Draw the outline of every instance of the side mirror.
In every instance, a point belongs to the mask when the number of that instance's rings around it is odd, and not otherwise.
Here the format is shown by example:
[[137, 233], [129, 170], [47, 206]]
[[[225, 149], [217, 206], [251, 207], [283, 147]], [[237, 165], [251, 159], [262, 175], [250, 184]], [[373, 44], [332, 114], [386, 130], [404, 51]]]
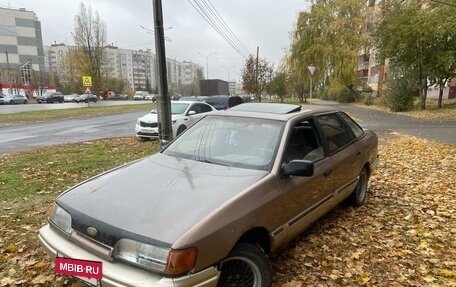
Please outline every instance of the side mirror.
[[292, 161], [282, 164], [282, 175], [287, 176], [293, 175], [294, 176], [301, 176], [308, 177], [313, 176], [314, 170], [314, 166], [312, 162], [311, 161], [303, 160], [292, 160]]
[[192, 110], [191, 109], [188, 113], [188, 116], [195, 115], [196, 113], [196, 111]]

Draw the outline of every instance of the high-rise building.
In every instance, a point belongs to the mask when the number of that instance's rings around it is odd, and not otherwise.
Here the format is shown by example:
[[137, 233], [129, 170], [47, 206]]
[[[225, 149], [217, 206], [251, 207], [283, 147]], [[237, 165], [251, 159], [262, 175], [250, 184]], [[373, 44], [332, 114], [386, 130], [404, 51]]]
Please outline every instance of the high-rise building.
[[0, 8], [0, 80], [4, 91], [6, 86], [9, 93], [13, 87], [18, 90], [24, 90], [25, 86], [30, 84], [32, 74], [36, 71], [44, 71], [45, 62], [42, 39], [41, 24], [34, 12], [22, 8], [16, 9]]

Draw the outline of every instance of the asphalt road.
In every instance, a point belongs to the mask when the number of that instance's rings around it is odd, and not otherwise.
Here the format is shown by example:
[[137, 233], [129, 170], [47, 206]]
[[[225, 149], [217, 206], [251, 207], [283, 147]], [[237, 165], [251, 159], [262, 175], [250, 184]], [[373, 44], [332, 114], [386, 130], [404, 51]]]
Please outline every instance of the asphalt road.
[[88, 103], [54, 103], [46, 104], [48, 103], [38, 104], [12, 105], [0, 105], [0, 114], [10, 114], [22, 112], [35, 111], [51, 110], [62, 109], [66, 109], [87, 107], [89, 105], [93, 107], [100, 106], [130, 105], [131, 104], [141, 104], [152, 103], [149, 101], [110, 101], [100, 100], [95, 103], [92, 102]]
[[[79, 119], [63, 120], [32, 124], [4, 127], [0, 127], [0, 155], [12, 152], [31, 149], [36, 147], [93, 140], [95, 139], [126, 136], [134, 136], [134, 128], [136, 119], [144, 114], [144, 111], [124, 114]], [[397, 115], [379, 111], [357, 107], [356, 106], [323, 101], [315, 101], [315, 103], [327, 105], [345, 111], [355, 118], [361, 126], [371, 129], [379, 133], [384, 133], [397, 132], [439, 141], [453, 145], [456, 145], [456, 121], [428, 121], [420, 120], [405, 116]]]
[[37, 147], [54, 145], [58, 144], [79, 142], [105, 138], [128, 136], [135, 136], [134, 128], [137, 119], [145, 114], [145, 112], [130, 113], [106, 116], [102, 116], [80, 119], [63, 120], [14, 126], [0, 127], [0, 156], [3, 154], [17, 151], [26, 150]]
[[379, 132], [397, 132], [422, 138], [434, 140], [452, 145], [456, 145], [456, 119], [452, 121], [436, 121], [424, 120], [402, 115], [384, 112], [366, 108], [363, 108], [348, 104], [341, 104], [336, 102], [316, 100], [318, 101], [314, 101], [320, 105], [326, 105], [338, 109], [343, 110], [356, 119], [357, 122], [363, 127]]

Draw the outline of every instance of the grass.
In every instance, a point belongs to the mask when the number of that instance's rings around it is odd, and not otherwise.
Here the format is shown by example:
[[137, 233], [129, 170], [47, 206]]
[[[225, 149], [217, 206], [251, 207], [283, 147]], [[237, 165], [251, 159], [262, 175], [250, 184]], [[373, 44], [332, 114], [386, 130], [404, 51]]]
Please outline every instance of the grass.
[[39, 228], [45, 224], [49, 209], [56, 197], [63, 191], [75, 184], [102, 172], [131, 161], [157, 152], [159, 148], [157, 141], [139, 141], [133, 137], [129, 138], [118, 138], [74, 144], [69, 144], [32, 150], [24, 152], [9, 154], [0, 158], [0, 286], [42, 286], [52, 282], [49, 286], [55, 286], [56, 282], [64, 280], [55, 276], [50, 260], [46, 257], [38, 243], [37, 233]]
[[146, 104], [129, 105], [109, 106], [96, 106], [79, 108], [65, 109], [53, 110], [33, 111], [10, 114], [0, 114], [0, 125], [19, 124], [34, 122], [47, 121], [61, 119], [77, 118], [97, 116], [107, 115], [140, 111], [148, 111], [153, 108], [155, 108], [155, 103], [148, 103]]

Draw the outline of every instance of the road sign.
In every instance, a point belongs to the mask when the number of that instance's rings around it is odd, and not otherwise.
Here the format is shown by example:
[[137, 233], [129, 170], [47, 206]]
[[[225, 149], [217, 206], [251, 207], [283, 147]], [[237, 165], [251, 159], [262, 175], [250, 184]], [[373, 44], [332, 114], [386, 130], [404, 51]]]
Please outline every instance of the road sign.
[[313, 65], [311, 64], [307, 66], [307, 68], [311, 76], [312, 77], [313, 77], [315, 70], [316, 67]]
[[91, 91], [89, 87], [87, 87], [85, 91], [85, 94], [91, 94]]
[[91, 87], [92, 85], [92, 80], [91, 76], [83, 76], [82, 78], [83, 86], [86, 87]]

